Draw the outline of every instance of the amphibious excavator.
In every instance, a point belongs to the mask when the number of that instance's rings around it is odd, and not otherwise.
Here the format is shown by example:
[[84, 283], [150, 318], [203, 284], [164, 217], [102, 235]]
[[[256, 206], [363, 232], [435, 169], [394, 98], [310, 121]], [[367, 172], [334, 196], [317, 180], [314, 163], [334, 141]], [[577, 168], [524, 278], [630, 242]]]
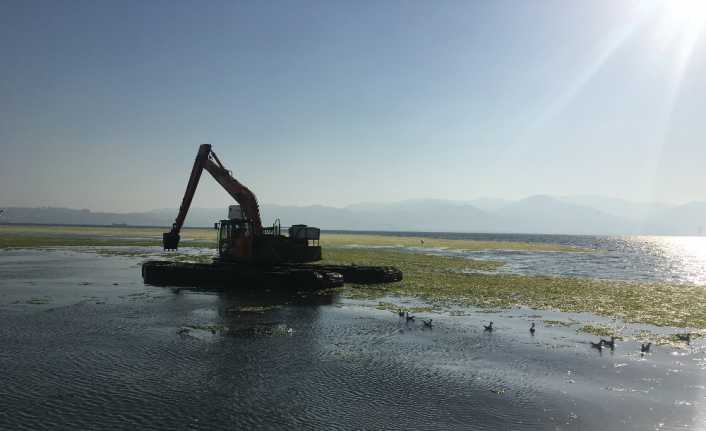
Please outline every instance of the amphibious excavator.
[[216, 283], [230, 285], [257, 284], [320, 288], [340, 286], [346, 281], [356, 283], [382, 283], [402, 280], [402, 272], [392, 267], [310, 264], [322, 259], [319, 229], [302, 224], [295, 224], [284, 230], [278, 218], [271, 226], [263, 227], [257, 198], [253, 192], [233, 177], [230, 171], [224, 166], [209, 144], [200, 145], [177, 216], [170, 230], [163, 234], [163, 246], [165, 250], [178, 250], [181, 232], [202, 173], [204, 169], [227, 191], [237, 204], [228, 206], [228, 218], [214, 224], [214, 228], [218, 230], [217, 243], [218, 256], [209, 264], [154, 260], [145, 262], [142, 267], [143, 280], [148, 284], [197, 286]]

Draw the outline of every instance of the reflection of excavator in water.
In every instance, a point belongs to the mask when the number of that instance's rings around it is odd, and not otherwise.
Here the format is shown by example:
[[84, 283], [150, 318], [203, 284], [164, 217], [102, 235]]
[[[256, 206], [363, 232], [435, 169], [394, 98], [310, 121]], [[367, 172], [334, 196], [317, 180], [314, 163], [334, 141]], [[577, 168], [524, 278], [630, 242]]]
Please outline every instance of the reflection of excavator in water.
[[221, 162], [208, 144], [200, 146], [177, 217], [170, 231], [163, 234], [163, 245], [165, 250], [177, 250], [181, 231], [204, 168], [240, 204], [229, 206], [228, 218], [215, 225], [218, 230], [218, 258], [211, 264], [203, 264], [154, 261], [144, 262], [142, 271], [145, 282], [155, 284], [199, 285], [206, 283], [222, 283], [236, 281], [260, 281], [269, 284], [293, 284], [310, 287], [329, 287], [341, 285], [344, 280], [359, 283], [376, 283], [402, 280], [402, 274], [398, 269], [389, 267], [370, 267], [335, 265], [317, 265], [304, 263], [321, 260], [320, 229], [301, 225], [293, 225], [288, 230], [288, 235], [284, 235], [278, 219], [272, 226], [263, 228], [257, 200], [254, 193], [234, 178]]

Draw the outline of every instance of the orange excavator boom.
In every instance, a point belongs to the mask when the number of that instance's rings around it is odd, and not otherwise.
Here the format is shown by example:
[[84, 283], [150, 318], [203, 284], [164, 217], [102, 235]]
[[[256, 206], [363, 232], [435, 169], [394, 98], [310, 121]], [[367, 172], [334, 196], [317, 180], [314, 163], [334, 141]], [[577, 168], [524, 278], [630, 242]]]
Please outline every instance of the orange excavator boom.
[[257, 199], [254, 193], [234, 178], [229, 171], [225, 168], [211, 148], [210, 144], [203, 144], [199, 148], [179, 211], [171, 230], [163, 234], [163, 245], [165, 250], [177, 250], [180, 237], [180, 233], [189, 210], [203, 170], [207, 170], [213, 177], [240, 205], [245, 216], [252, 224], [254, 236], [262, 235], [262, 223]]

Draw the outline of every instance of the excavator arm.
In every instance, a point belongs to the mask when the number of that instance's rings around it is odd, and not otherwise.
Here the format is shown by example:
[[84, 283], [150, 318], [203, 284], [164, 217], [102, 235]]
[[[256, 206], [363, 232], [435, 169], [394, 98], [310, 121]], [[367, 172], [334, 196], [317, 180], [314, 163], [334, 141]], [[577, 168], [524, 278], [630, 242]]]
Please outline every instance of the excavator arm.
[[257, 199], [252, 191], [232, 177], [231, 173], [223, 166], [209, 144], [203, 144], [199, 148], [179, 211], [171, 230], [163, 234], [163, 245], [165, 250], [177, 250], [180, 237], [180, 231], [183, 225], [192, 201], [203, 170], [206, 169], [213, 177], [240, 205], [247, 219], [252, 223], [253, 233], [257, 236], [262, 234], [262, 224]]

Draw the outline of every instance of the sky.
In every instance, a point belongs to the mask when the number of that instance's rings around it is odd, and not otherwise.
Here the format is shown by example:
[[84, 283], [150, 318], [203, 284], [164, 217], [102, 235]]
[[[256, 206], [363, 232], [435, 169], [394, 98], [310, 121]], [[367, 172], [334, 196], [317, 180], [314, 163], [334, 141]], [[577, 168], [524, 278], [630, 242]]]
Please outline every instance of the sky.
[[[537, 194], [596, 194], [639, 201], [685, 202], [706, 199], [706, 29], [706, 3], [698, 0], [646, 1], [288, 1], [1, 1], [0, 10], [0, 206], [59, 206], [118, 212], [178, 207], [199, 144], [208, 143], [238, 180], [249, 186], [264, 204], [343, 206], [358, 202], [432, 198], [468, 200], [484, 196], [515, 199]], [[232, 204], [229, 196], [204, 174], [193, 205], [214, 208]]]

